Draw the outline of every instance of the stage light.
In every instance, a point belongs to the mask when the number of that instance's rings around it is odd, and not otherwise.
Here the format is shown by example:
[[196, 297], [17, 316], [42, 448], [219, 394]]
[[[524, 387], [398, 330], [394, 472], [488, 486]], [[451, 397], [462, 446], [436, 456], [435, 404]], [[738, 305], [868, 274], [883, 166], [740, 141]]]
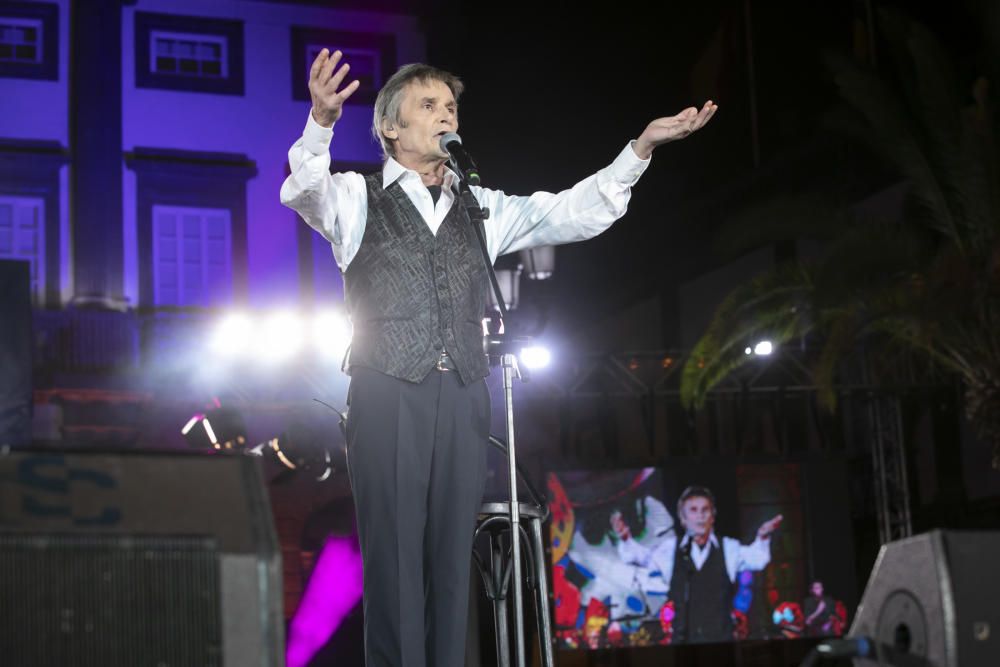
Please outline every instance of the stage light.
[[351, 535], [341, 536], [333, 534], [328, 536], [312, 570], [298, 606], [289, 624], [286, 655], [286, 667], [304, 667], [313, 663], [313, 659], [348, 616], [353, 608], [363, 599], [363, 572], [362, 559], [356, 536]]
[[246, 427], [242, 416], [237, 410], [227, 407], [220, 407], [209, 410], [203, 414], [195, 414], [185, 425], [181, 431], [185, 439], [191, 447], [201, 449], [231, 450], [243, 447], [246, 443]]
[[235, 357], [244, 354], [250, 347], [252, 332], [252, 325], [249, 317], [242, 313], [232, 313], [226, 317], [218, 324], [211, 339], [211, 347], [214, 352], [226, 357]]
[[212, 428], [209, 420], [206, 416], [201, 422], [210, 441], [214, 445], [218, 448], [218, 440], [213, 428]]
[[271, 314], [262, 324], [256, 342], [256, 353], [260, 359], [272, 362], [287, 360], [296, 354], [302, 346], [303, 340], [303, 326], [299, 317], [293, 313], [286, 311]]
[[204, 414], [196, 414], [189, 420], [181, 430], [181, 434], [186, 436], [196, 424], [204, 418]]
[[532, 346], [521, 349], [521, 362], [529, 369], [539, 369], [547, 367], [551, 361], [551, 354], [549, 350], [542, 346]]
[[773, 346], [771, 342], [772, 341], [764, 340], [757, 343], [754, 347], [754, 354], [761, 356], [767, 356], [773, 353]]
[[314, 441], [304, 441], [296, 439], [287, 431], [276, 438], [269, 440], [267, 444], [278, 459], [286, 468], [297, 471], [302, 470], [318, 472], [316, 476], [317, 481], [324, 481], [330, 477], [334, 467], [330, 451], [324, 444]]
[[751, 355], [753, 351], [751, 347], [749, 347], [749, 346], [745, 348], [745, 355]]
[[352, 333], [351, 323], [344, 314], [334, 311], [326, 311], [318, 314], [313, 323], [313, 344], [323, 357], [340, 362], [351, 341]]

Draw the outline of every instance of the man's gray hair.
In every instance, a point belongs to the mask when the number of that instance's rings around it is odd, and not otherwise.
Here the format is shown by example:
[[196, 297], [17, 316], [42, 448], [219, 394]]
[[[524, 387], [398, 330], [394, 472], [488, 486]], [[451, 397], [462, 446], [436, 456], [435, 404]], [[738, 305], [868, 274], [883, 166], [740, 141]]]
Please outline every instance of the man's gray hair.
[[698, 497], [705, 498], [709, 500], [712, 506], [712, 515], [715, 516], [717, 512], [717, 507], [714, 495], [709, 488], [699, 485], [691, 485], [684, 489], [679, 496], [677, 503], [677, 512], [679, 521], [683, 517], [682, 510], [683, 505], [689, 498]]
[[406, 86], [415, 80], [425, 84], [431, 81], [440, 81], [448, 86], [457, 102], [465, 86], [458, 77], [446, 71], [421, 63], [406, 64], [398, 69], [380, 90], [375, 101], [372, 131], [374, 138], [382, 145], [383, 161], [394, 155], [394, 149], [390, 140], [383, 135], [381, 127], [383, 119], [389, 118], [394, 123], [402, 126], [401, 107]]

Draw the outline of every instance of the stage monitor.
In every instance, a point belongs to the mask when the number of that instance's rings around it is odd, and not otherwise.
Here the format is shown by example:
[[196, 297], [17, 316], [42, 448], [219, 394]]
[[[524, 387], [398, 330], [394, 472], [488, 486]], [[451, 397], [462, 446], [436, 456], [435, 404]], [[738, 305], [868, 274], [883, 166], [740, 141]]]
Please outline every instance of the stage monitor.
[[[865, 637], [875, 644], [884, 664], [931, 665], [935, 667], [987, 667], [1000, 663], [1000, 614], [995, 603], [1000, 593], [1000, 579], [993, 574], [993, 566], [1000, 557], [1000, 532], [936, 531], [885, 544], [877, 559], [849, 633], [851, 637]], [[858, 659], [858, 667], [878, 667], [877, 659]]]
[[276, 667], [283, 664], [284, 638], [280, 556], [268, 498], [257, 460], [244, 456], [117, 454], [23, 451], [0, 455], [0, 644], [0, 662], [5, 665], [98, 665], [105, 667], [156, 665], [215, 667]]

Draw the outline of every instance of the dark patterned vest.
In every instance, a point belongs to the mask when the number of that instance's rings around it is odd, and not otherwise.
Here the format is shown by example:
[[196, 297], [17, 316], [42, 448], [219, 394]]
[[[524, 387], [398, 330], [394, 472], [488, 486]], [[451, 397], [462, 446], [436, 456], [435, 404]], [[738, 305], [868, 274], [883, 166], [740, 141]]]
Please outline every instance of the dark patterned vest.
[[673, 622], [674, 642], [718, 642], [731, 641], [733, 637], [731, 614], [733, 586], [727, 573], [721, 539], [719, 547], [712, 545], [707, 559], [700, 570], [696, 570], [689, 553], [678, 546], [671, 581], [670, 596], [675, 605], [675, 617]]
[[455, 362], [463, 384], [488, 375], [489, 369], [483, 346], [482, 320], [486, 304], [488, 280], [476, 234], [458, 198], [434, 236], [397, 181], [383, 189], [381, 172], [365, 176], [368, 206], [365, 230], [360, 247], [344, 275], [346, 302], [354, 328], [348, 368], [362, 366], [411, 382], [420, 382], [432, 369], [444, 349]]

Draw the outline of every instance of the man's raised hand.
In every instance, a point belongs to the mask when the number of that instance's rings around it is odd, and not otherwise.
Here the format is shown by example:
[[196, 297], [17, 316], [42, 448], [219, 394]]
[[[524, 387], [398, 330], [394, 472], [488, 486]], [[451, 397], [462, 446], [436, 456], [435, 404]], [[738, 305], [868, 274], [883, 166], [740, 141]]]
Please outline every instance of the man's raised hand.
[[664, 143], [685, 138], [708, 123], [719, 107], [710, 100], [699, 110], [692, 106], [674, 116], [659, 118], [649, 123], [634, 145], [634, 149], [638, 157], [645, 159], [649, 158], [654, 148]]
[[318, 55], [311, 66], [308, 86], [312, 101], [312, 116], [317, 123], [325, 127], [331, 127], [342, 115], [344, 102], [361, 86], [359, 81], [355, 80], [341, 89], [341, 85], [348, 73], [350, 66], [346, 63], [337, 68], [343, 54], [338, 50], [331, 55], [325, 47]]
[[763, 523], [758, 530], [757, 535], [759, 539], [767, 539], [779, 526], [783, 519], [783, 515], [780, 514]]

